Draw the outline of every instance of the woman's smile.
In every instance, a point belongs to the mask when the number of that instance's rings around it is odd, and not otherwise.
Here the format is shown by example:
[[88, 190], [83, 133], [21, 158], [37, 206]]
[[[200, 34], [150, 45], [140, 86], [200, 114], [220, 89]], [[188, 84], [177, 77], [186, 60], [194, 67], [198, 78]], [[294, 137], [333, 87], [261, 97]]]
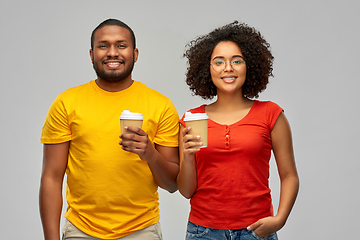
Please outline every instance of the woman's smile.
[[220, 78], [224, 81], [224, 82], [229, 84], [235, 82], [237, 78], [237, 76], [231, 75], [227, 75]]

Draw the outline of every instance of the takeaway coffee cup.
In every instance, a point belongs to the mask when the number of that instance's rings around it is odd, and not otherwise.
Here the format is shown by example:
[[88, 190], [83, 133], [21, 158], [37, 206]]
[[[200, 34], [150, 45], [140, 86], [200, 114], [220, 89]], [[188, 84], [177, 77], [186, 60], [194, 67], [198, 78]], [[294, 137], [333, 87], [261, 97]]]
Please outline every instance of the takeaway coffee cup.
[[207, 147], [208, 141], [208, 117], [206, 113], [194, 113], [186, 112], [185, 115], [184, 122], [185, 120], [186, 127], [191, 127], [191, 129], [188, 133], [188, 134], [193, 135], [199, 135], [201, 139], [193, 140], [194, 141], [201, 142], [204, 144], [201, 146], [196, 147], [196, 148], [200, 148]]
[[[120, 118], [121, 133], [124, 134], [130, 133], [132, 134], [135, 132], [128, 131], [123, 128], [126, 126], [130, 126], [135, 127], [142, 128], [142, 124], [144, 119], [143, 115], [140, 113], [133, 113], [128, 110], [125, 110], [121, 113]], [[123, 139], [123, 141], [130, 140], [128, 139]]]

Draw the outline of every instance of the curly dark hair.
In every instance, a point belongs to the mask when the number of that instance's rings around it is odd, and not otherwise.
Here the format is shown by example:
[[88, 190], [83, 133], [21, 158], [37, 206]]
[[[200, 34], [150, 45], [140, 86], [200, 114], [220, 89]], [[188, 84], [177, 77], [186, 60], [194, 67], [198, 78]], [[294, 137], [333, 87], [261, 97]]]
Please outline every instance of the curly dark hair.
[[245, 82], [242, 88], [244, 97], [251, 98], [258, 98], [260, 92], [266, 89], [269, 80], [269, 76], [273, 76], [272, 72], [273, 60], [274, 58], [270, 50], [270, 45], [255, 28], [251, 27], [244, 23], [240, 23], [237, 21], [223, 26], [214, 30], [208, 34], [199, 37], [186, 45], [186, 50], [183, 56], [188, 59], [188, 66], [186, 76], [186, 82], [195, 95], [199, 95], [204, 99], [211, 99], [217, 95], [217, 90], [211, 79], [210, 68], [210, 61], [213, 50], [218, 43], [226, 41], [232, 41], [238, 45], [245, 59], [247, 69]]

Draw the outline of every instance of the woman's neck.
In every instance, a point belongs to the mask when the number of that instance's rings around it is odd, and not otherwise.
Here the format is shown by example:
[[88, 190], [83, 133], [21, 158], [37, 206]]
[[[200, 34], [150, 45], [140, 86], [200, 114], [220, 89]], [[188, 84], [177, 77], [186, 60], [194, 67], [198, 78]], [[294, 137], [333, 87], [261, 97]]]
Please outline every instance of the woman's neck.
[[242, 119], [248, 114], [250, 110], [253, 105], [254, 101], [247, 98], [243, 96], [225, 95], [220, 94], [215, 102], [205, 107], [205, 111], [210, 119], [220, 124], [224, 124], [229, 125], [234, 123]]
[[246, 109], [252, 106], [253, 102], [253, 101], [245, 97], [241, 94], [221, 94], [221, 93], [217, 95], [217, 100], [209, 106], [213, 106], [210, 108], [212, 108], [216, 111], [223, 112], [232, 112], [241, 110]]

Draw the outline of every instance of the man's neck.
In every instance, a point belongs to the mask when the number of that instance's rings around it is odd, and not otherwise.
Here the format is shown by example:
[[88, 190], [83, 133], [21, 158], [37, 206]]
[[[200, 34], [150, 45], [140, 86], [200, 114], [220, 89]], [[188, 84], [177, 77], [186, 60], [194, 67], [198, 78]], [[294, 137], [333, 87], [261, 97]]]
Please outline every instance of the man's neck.
[[118, 92], [124, 90], [128, 88], [133, 84], [134, 80], [131, 79], [131, 77], [129, 78], [119, 82], [112, 82], [97, 78], [95, 81], [98, 86], [102, 89], [109, 92]]

